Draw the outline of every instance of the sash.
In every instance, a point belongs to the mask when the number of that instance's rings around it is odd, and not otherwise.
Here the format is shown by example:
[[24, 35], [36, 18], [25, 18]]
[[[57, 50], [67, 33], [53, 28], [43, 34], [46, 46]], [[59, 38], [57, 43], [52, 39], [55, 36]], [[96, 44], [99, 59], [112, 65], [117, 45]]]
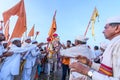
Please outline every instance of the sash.
[[99, 70], [100, 73], [110, 76], [113, 76], [113, 69], [110, 67], [104, 64], [101, 64]]
[[103, 59], [100, 66], [99, 71], [101, 73], [109, 76], [113, 76], [113, 69], [114, 71], [113, 67], [114, 69], [113, 65], [114, 61], [113, 60], [113, 56], [116, 52], [117, 54], [116, 49], [116, 48], [118, 44], [120, 41], [120, 36], [116, 36], [118, 37], [113, 38], [110, 42], [105, 51], [103, 54]]

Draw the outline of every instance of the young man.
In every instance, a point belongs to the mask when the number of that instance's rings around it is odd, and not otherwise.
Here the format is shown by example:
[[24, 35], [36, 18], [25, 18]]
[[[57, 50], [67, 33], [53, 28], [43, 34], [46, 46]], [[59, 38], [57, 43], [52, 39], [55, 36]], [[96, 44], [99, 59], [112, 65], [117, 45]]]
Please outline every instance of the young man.
[[[79, 56], [79, 61], [81, 62], [76, 62], [70, 65], [70, 67], [74, 69], [73, 72], [76, 71], [82, 74], [87, 75], [93, 80], [120, 80], [120, 17], [113, 17], [108, 19], [106, 24], [105, 27], [105, 31], [104, 29], [103, 33], [106, 39], [110, 40], [110, 42], [107, 46], [107, 48], [106, 48], [104, 53], [103, 54], [103, 59], [100, 65], [96, 64], [85, 57], [81, 56]], [[81, 63], [83, 63], [83, 61], [81, 61], [80, 57], [83, 58], [84, 58], [84, 64], [88, 65], [90, 67], [87, 67]], [[92, 68], [95, 70], [90, 69]]]
[[[66, 80], [67, 71], [69, 76], [70, 71], [69, 66], [70, 58], [68, 57], [62, 56], [62, 80]], [[67, 46], [63, 45], [63, 49], [66, 49], [71, 47], [71, 41], [69, 40], [67, 40], [67, 45], [65, 45]], [[69, 53], [68, 52], [68, 54], [69, 54]]]

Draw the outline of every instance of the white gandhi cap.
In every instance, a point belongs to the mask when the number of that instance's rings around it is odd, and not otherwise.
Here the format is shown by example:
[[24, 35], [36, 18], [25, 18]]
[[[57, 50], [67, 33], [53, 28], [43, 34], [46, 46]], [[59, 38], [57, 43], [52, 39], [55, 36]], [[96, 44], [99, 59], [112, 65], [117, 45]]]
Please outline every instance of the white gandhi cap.
[[107, 42], [101, 42], [100, 45], [101, 48], [106, 49], [108, 44]]
[[31, 37], [27, 37], [23, 40], [27, 40], [30, 39], [31, 41]]
[[107, 19], [106, 24], [113, 23], [120, 23], [120, 16], [115, 16], [117, 17], [112, 17]]
[[13, 38], [12, 37], [11, 42], [15, 42], [13, 41], [17, 40], [21, 41], [21, 38]]
[[82, 35], [80, 35], [76, 37], [76, 40], [78, 40], [82, 42], [87, 42], [88, 39], [90, 39]]

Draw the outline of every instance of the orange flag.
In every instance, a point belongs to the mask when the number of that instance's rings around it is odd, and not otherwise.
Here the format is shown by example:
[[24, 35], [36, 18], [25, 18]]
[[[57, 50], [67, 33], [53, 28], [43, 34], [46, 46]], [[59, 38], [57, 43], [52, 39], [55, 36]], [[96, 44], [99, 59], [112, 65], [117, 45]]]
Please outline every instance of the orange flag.
[[26, 31], [26, 15], [24, 3], [24, 0], [21, 0], [20, 2], [10, 9], [4, 12], [3, 15], [4, 21], [6, 25], [7, 20], [9, 20], [9, 18], [13, 15], [17, 15], [18, 17], [18, 18], [17, 22], [13, 31], [10, 39], [14, 37], [21, 37], [24, 32]]
[[9, 20], [5, 25], [4, 33], [5, 35], [5, 39], [8, 40], [9, 38]]
[[35, 26], [34, 24], [30, 31], [28, 35], [28, 36], [32, 37], [30, 36], [34, 36], [34, 26]]
[[56, 10], [53, 17], [53, 18], [51, 27], [48, 34], [50, 38], [51, 36], [52, 38], [53, 33], [55, 32], [57, 27], [56, 22], [56, 18], [55, 20], [56, 14]]

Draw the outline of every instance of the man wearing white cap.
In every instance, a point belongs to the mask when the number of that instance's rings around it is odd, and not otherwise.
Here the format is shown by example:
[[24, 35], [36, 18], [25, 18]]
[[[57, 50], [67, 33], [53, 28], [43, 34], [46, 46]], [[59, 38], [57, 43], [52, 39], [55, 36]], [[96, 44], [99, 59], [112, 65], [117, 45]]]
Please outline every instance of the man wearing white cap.
[[[35, 49], [35, 53], [33, 59], [32, 57], [33, 63], [32, 72], [31, 76], [31, 80], [34, 80], [36, 71], [37, 69], [37, 65], [36, 60], [38, 56], [39, 54], [40, 56], [40, 50], [37, 46]], [[32, 40], [32, 44], [34, 45], [38, 45], [38, 44], [37, 40]]]
[[[105, 50], [103, 54], [103, 59], [100, 65], [96, 64], [95, 63], [90, 61], [89, 59], [85, 58], [84, 59], [86, 63], [83, 64], [86, 64], [90, 66], [88, 67], [86, 67], [86, 66], [82, 64], [83, 63], [82, 60], [80, 64], [80, 62], [77, 62], [70, 65], [71, 68], [74, 68], [73, 72], [74, 71], [76, 71], [82, 74], [87, 75], [93, 80], [120, 80], [120, 17], [112, 17], [114, 18], [109, 18], [107, 21], [106, 25], [105, 26], [105, 31], [104, 29], [103, 33], [106, 39], [110, 40], [109, 44], [108, 44], [106, 49]], [[95, 70], [90, 69], [92, 68]]]
[[106, 42], [101, 42], [100, 45], [100, 49], [102, 53], [99, 57], [100, 61], [101, 64], [103, 58], [103, 54], [105, 50], [107, 47], [108, 43]]
[[31, 48], [31, 49], [24, 57], [24, 58], [26, 61], [24, 65], [23, 73], [22, 76], [22, 80], [30, 80], [31, 78], [32, 67], [34, 66], [35, 62], [34, 58], [37, 56], [36, 49], [37, 45], [33, 45], [31, 42], [31, 38], [29, 37], [28, 36], [25, 40], [25, 41], [22, 46], [25, 48]]
[[25, 54], [22, 54], [28, 50], [26, 49], [21, 48], [21, 39], [19, 38], [14, 38], [11, 40], [12, 44], [10, 47], [9, 51], [7, 51], [12, 53], [7, 53], [3, 54], [7, 56], [6, 57], [4, 61], [3, 65], [0, 72], [0, 80], [14, 80], [14, 76], [16, 75], [20, 75], [19, 74], [20, 60], [21, 56]]
[[[92, 52], [88, 47], [86, 44], [88, 39], [88, 38], [85, 37], [81, 35], [79, 36], [75, 39], [75, 47], [73, 47], [63, 50], [61, 50], [61, 55], [63, 56], [70, 57], [70, 64], [77, 61], [75, 58], [76, 57], [80, 55], [86, 56], [87, 58], [92, 59], [93, 57]], [[81, 74], [76, 72], [72, 72], [70, 75], [70, 76], [69, 80], [82, 80], [80, 79], [84, 80], [88, 80], [88, 77], [85, 76]]]

